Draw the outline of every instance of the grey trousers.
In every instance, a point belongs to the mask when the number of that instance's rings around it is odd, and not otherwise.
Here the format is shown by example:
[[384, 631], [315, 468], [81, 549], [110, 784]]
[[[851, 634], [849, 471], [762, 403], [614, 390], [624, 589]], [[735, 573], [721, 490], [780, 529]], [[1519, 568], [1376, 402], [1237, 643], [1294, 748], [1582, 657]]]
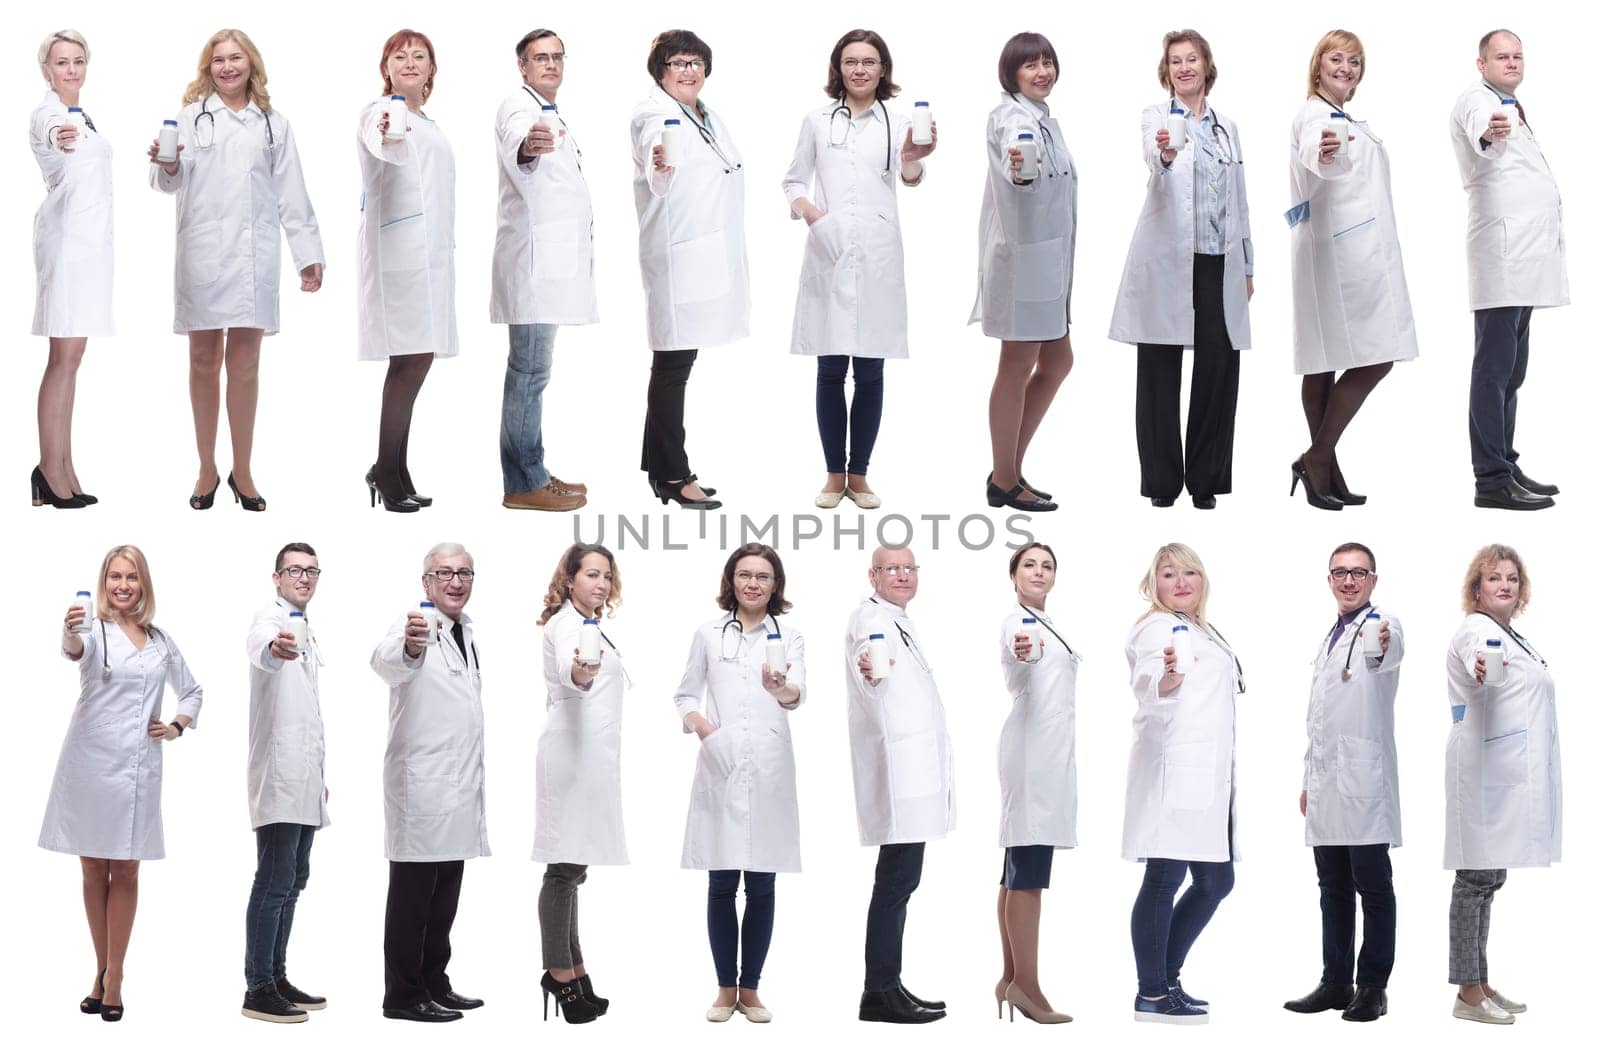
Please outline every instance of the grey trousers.
[[1505, 883], [1508, 872], [1504, 869], [1492, 870], [1456, 870], [1449, 912], [1449, 983], [1457, 985], [1481, 984], [1487, 982], [1488, 968], [1486, 951], [1490, 925], [1491, 906], [1495, 894]]
[[547, 866], [538, 900], [538, 909], [544, 969], [570, 969], [583, 962], [578, 933], [577, 887], [586, 880], [587, 864], [552, 863]]

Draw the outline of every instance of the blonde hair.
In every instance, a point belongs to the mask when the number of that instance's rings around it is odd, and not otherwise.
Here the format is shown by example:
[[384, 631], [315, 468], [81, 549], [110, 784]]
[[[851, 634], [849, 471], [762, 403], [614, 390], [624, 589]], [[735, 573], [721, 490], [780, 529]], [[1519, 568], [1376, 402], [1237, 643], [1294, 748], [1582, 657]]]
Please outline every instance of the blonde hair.
[[251, 72], [247, 88], [249, 97], [264, 113], [271, 111], [270, 97], [267, 91], [267, 74], [260, 52], [244, 32], [236, 29], [221, 29], [210, 37], [200, 53], [196, 79], [186, 87], [182, 100], [182, 105], [188, 105], [216, 92], [216, 87], [211, 77], [210, 68], [216, 46], [228, 40], [234, 41], [245, 54], [250, 64]]
[[1464, 613], [1471, 614], [1480, 610], [1478, 595], [1483, 576], [1495, 569], [1503, 561], [1510, 561], [1515, 567], [1520, 584], [1518, 603], [1512, 615], [1520, 615], [1526, 608], [1531, 598], [1531, 583], [1521, 557], [1512, 547], [1497, 543], [1483, 546], [1471, 559], [1462, 587], [1462, 606]]
[[49, 54], [54, 45], [58, 43], [68, 43], [76, 45], [83, 49], [86, 64], [90, 57], [90, 51], [86, 40], [78, 31], [71, 29], [62, 29], [48, 35], [40, 45], [38, 53], [38, 61], [42, 69], [48, 65]]
[[1193, 615], [1195, 621], [1209, 634], [1210, 630], [1205, 613], [1209, 592], [1209, 578], [1197, 553], [1185, 544], [1174, 542], [1162, 546], [1156, 553], [1140, 585], [1140, 593], [1151, 605], [1145, 615], [1157, 612], [1178, 614], [1161, 602], [1158, 589], [1158, 576], [1160, 568], [1166, 564], [1199, 572], [1201, 576], [1199, 599]]
[[607, 559], [612, 577], [611, 589], [601, 611], [595, 613], [597, 618], [603, 615], [614, 617], [615, 609], [622, 603], [622, 588], [621, 577], [611, 550], [599, 544], [578, 543], [569, 547], [558, 560], [544, 599], [544, 608], [536, 624], [543, 626], [570, 599], [572, 579], [581, 571], [583, 558], [591, 554], [599, 554]]
[[[1358, 36], [1342, 29], [1336, 29], [1328, 32], [1319, 40], [1312, 53], [1308, 74], [1307, 99], [1317, 94], [1319, 85], [1320, 64], [1324, 56], [1330, 51], [1339, 50], [1359, 55], [1362, 59], [1356, 83], [1357, 88], [1364, 77], [1366, 66], [1364, 50]], [[1357, 89], [1352, 87], [1349, 98], [1353, 98]]]
[[105, 556], [96, 585], [96, 616], [103, 620], [111, 620], [115, 618], [108, 601], [105, 585], [111, 562], [118, 557], [132, 562], [139, 579], [140, 599], [129, 614], [136, 625], [147, 627], [153, 623], [155, 611], [155, 597], [147, 561], [141, 550], [131, 545], [121, 545], [112, 548]]

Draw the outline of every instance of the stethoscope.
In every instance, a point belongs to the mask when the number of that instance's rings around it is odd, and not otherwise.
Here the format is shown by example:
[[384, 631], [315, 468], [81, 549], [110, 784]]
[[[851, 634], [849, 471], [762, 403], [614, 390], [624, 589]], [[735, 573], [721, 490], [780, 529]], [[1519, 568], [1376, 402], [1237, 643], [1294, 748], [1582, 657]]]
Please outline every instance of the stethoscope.
[[[1213, 622], [1203, 629], [1203, 631], [1216, 638], [1221, 644], [1234, 662], [1236, 670], [1236, 682], [1237, 694], [1245, 694], [1246, 686], [1241, 662], [1229, 643]], [[1178, 619], [1186, 624], [1196, 624], [1183, 613], [1174, 613]]]
[[[472, 670], [477, 670], [481, 676], [481, 667], [475, 640], [469, 644], [470, 660], [460, 652], [456, 645], [454, 633], [442, 630], [439, 634], [439, 642], [441, 646], [448, 640], [448, 647], [441, 647], [440, 651], [445, 657], [444, 661], [448, 672], [453, 676], [460, 676]], [[448, 657], [451, 654], [461, 655], [461, 666], [456, 666]], [[467, 629], [463, 625], [463, 640]], [[430, 651], [435, 649], [425, 649], [424, 656]]]
[[[620, 650], [609, 637], [602, 628], [599, 631], [603, 641], [617, 658], [618, 667], [622, 673], [625, 686], [631, 689], [634, 685], [628, 673]], [[573, 604], [573, 610], [582, 618], [595, 618], [597, 625], [601, 614], [598, 608], [593, 615], [586, 615]], [[598, 673], [600, 664], [596, 664], [596, 676]], [[571, 603], [570, 594], [567, 602]]]
[[[1369, 603], [1356, 613], [1351, 624], [1356, 631], [1351, 634], [1345, 662], [1341, 674], [1341, 681], [1350, 681], [1354, 650], [1362, 638], [1368, 611], [1376, 614], [1376, 608]], [[1324, 640], [1324, 644], [1319, 651], [1319, 658], [1314, 662], [1319, 663], [1327, 654], [1329, 639], [1338, 632], [1344, 620], [1339, 619]]]
[[1528, 129], [1529, 137], [1533, 136], [1531, 125], [1526, 120], [1524, 111], [1513, 95], [1504, 94], [1484, 80], [1481, 85], [1495, 96], [1497, 104], [1503, 104], [1506, 100], [1510, 100], [1518, 111], [1518, 120]]
[[[842, 97], [829, 117], [829, 138], [828, 145], [832, 148], [843, 148], [847, 143], [850, 129], [856, 117]], [[886, 149], [883, 174], [887, 179], [892, 173], [893, 131], [887, 110], [882, 100], [877, 100], [874, 105], [880, 109], [885, 129]], [[844, 116], [842, 124], [837, 119]], [[843, 128], [836, 136], [836, 130]]]
[[[581, 171], [582, 152], [569, 128], [556, 110], [556, 118], [560, 122], [562, 130], [566, 133], [566, 138], [571, 144], [579, 170]], [[541, 106], [541, 116], [543, 106], [549, 105], [553, 108], [554, 104], [548, 102], [532, 90], [528, 85], [524, 84], [523, 89]]]
[[699, 132], [701, 138], [716, 154], [724, 166], [724, 175], [742, 170], [742, 162], [735, 162], [730, 159], [721, 147], [712, 129], [708, 111], [703, 124], [682, 102], [678, 102], [679, 108]]
[[1526, 639], [1509, 626], [1501, 623], [1495, 617], [1484, 612], [1480, 609], [1476, 613], [1488, 618], [1493, 622], [1528, 655], [1539, 662], [1542, 667], [1548, 668], [1548, 664]]
[[[909, 632], [900, 622], [898, 618], [891, 618], [898, 632], [903, 645], [907, 648], [924, 672], [931, 674], [931, 668], [923, 656], [917, 644]], [[875, 597], [869, 599], [872, 603], [879, 604], [879, 600]]]
[[[208, 110], [210, 95], [201, 101], [201, 110], [196, 116], [194, 123], [196, 144], [201, 149], [208, 149], [214, 144], [216, 121], [215, 114]], [[266, 125], [269, 151], [275, 148], [275, 138], [270, 120], [270, 114], [263, 109], [262, 114]], [[210, 135], [203, 137], [200, 131], [202, 118], [209, 121]]]
[[1330, 100], [1319, 91], [1315, 95], [1320, 101], [1329, 106], [1331, 111], [1343, 115], [1352, 128], [1358, 128], [1365, 135], [1381, 146], [1382, 140], [1370, 131], [1365, 122], [1359, 121], [1351, 115], [1345, 107]]
[[[735, 613], [723, 624], [719, 640], [719, 656], [721, 661], [729, 663], [738, 662], [742, 654], [746, 637], [746, 633], [740, 620]], [[728, 655], [726, 646], [727, 632], [730, 628], [736, 629], [734, 655]], [[782, 635], [776, 615], [769, 613], [766, 617], [772, 621], [772, 632]]]
[[[1235, 163], [1235, 156], [1231, 138], [1214, 107], [1208, 104], [1207, 116], [1211, 118], [1212, 126], [1212, 137], [1217, 146], [1216, 155], [1221, 163], [1225, 165]], [[1179, 111], [1187, 118], [1193, 114], [1186, 106]], [[1167, 111], [1171, 113], [1173, 107], [1179, 104], [1174, 96]]]
[[[1045, 162], [1048, 169], [1045, 174], [1047, 178], [1052, 179], [1059, 175], [1066, 175], [1065, 171], [1056, 163], [1056, 146], [1053, 135], [1042, 119], [1037, 119], [1035, 123], [1038, 131], [1039, 155]], [[1031, 114], [1032, 112], [1013, 91], [1006, 93], [1023, 109]]]
[[[111, 676], [111, 669], [109, 663], [107, 619], [97, 619], [102, 639], [102, 680], [109, 680]], [[170, 649], [167, 645], [164, 633], [152, 624], [148, 629], [151, 637], [162, 646], [161, 661], [164, 669], [170, 661]]]
[[1066, 650], [1069, 656], [1073, 657], [1075, 660], [1079, 658], [1064, 638], [1045, 618], [1042, 613], [1034, 611], [1026, 605], [1019, 602], [1019, 607], [1058, 640]]

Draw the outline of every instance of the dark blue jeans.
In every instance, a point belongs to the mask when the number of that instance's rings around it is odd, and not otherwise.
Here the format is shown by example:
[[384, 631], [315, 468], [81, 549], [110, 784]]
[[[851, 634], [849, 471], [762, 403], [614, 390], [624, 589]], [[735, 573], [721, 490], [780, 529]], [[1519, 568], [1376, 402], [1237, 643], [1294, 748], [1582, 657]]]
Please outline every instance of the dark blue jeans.
[[1529, 327], [1533, 311], [1532, 307], [1503, 307], [1475, 311], [1475, 347], [1469, 395], [1469, 435], [1477, 491], [1497, 490], [1512, 481], [1512, 466], [1517, 462], [1514, 439], [1518, 392], [1528, 369]]
[[[1388, 845], [1314, 846], [1314, 857], [1319, 881], [1323, 944], [1323, 983], [1337, 985], [1357, 984], [1363, 987], [1386, 988], [1395, 957], [1397, 912]], [[1359, 890], [1363, 920], [1363, 934], [1358, 967], [1355, 949], [1356, 915]]]
[[310, 870], [309, 857], [316, 828], [287, 822], [263, 825], [256, 830], [258, 864], [247, 907], [245, 966], [247, 988], [254, 989], [286, 976], [286, 952], [298, 897], [307, 884]]
[[500, 454], [505, 493], [513, 494], [537, 490], [548, 484], [549, 475], [544, 465], [544, 449], [542, 443], [542, 394], [550, 378], [557, 326], [538, 323], [534, 325], [510, 325], [509, 330], [509, 353], [504, 381], [500, 438]]
[[[1140, 993], [1147, 996], [1164, 995], [1170, 986], [1177, 985], [1187, 954], [1223, 899], [1231, 892], [1234, 882], [1233, 862], [1198, 862], [1153, 858], [1147, 860], [1144, 880], [1133, 907], [1131, 929]], [[1193, 882], [1174, 906], [1174, 899], [1187, 874]]]
[[[834, 473], [866, 474], [881, 423], [883, 400], [883, 360], [839, 355], [819, 356], [816, 395], [816, 412], [827, 472]], [[846, 373], [852, 371], [854, 378], [853, 397], [847, 406], [844, 390]], [[847, 424], [849, 436], [848, 462], [846, 455]]]
[[925, 847], [925, 842], [884, 845], [880, 847], [873, 888], [867, 916], [865, 951], [866, 970], [864, 992], [875, 993], [896, 989], [901, 984], [902, 943], [909, 899], [920, 883]]
[[762, 970], [770, 946], [775, 914], [775, 873], [743, 871], [745, 891], [745, 910], [742, 928], [735, 905], [741, 872], [736, 870], [713, 870], [708, 872], [707, 922], [709, 939], [719, 986], [758, 989]]

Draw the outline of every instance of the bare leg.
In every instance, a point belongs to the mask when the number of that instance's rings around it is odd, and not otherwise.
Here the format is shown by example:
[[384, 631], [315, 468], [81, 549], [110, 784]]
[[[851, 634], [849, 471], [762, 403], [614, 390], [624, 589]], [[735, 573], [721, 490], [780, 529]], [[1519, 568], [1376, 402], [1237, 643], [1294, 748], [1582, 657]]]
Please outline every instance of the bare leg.
[[1013, 984], [1043, 1009], [1052, 1009], [1040, 990], [1038, 975], [1038, 939], [1043, 891], [1039, 889], [1011, 890], [1005, 900], [1005, 921], [1014, 969]]
[[1008, 933], [1006, 908], [1008, 893], [1003, 884], [999, 888], [997, 903], [997, 913], [1003, 961], [1002, 977], [995, 986], [995, 993], [997, 1004], [1004, 998], [1005, 991], [1016, 975], [1010, 937]]
[[96, 983], [90, 995], [98, 998], [103, 994], [102, 975], [108, 963], [107, 902], [110, 875], [108, 861], [96, 858], [82, 857], [80, 861], [83, 885], [83, 899], [96, 959]]
[[1028, 383], [1039, 357], [1040, 344], [1032, 342], [1002, 341], [999, 361], [989, 400], [989, 419], [993, 473], [990, 481], [1002, 490], [1008, 490], [1017, 484], [1020, 464], [1019, 450], [1022, 419]]
[[86, 348], [87, 338], [50, 338], [47, 364], [39, 388], [37, 410], [39, 441], [39, 466], [52, 492], [62, 498], [78, 493], [71, 461], [71, 430], [76, 374]]
[[[756, 989], [741, 988], [737, 989], [738, 1002], [746, 1007], [755, 1008], [760, 1008], [764, 1007]], [[722, 990], [719, 989], [719, 999]]]
[[224, 357], [224, 333], [220, 330], [204, 330], [189, 333], [190, 366], [189, 386], [199, 464], [199, 470], [193, 493], [202, 496], [214, 490], [220, 478], [216, 465], [215, 450], [221, 399], [220, 380]]
[[226, 341], [226, 399], [232, 449], [232, 468], [235, 481], [242, 494], [249, 496], [259, 495], [251, 470], [253, 435], [259, 392], [259, 360], [263, 334], [260, 328], [229, 329]]
[[1028, 382], [1023, 402], [1017, 445], [1016, 466], [1019, 479], [1021, 475], [1021, 468], [1032, 439], [1073, 365], [1073, 355], [1069, 337], [1064, 336], [1058, 340], [1039, 344], [1038, 364]]
[[121, 1005], [124, 964], [137, 905], [139, 861], [134, 860], [109, 860], [110, 879], [106, 907], [107, 961], [105, 980], [105, 1002], [112, 1005]]

